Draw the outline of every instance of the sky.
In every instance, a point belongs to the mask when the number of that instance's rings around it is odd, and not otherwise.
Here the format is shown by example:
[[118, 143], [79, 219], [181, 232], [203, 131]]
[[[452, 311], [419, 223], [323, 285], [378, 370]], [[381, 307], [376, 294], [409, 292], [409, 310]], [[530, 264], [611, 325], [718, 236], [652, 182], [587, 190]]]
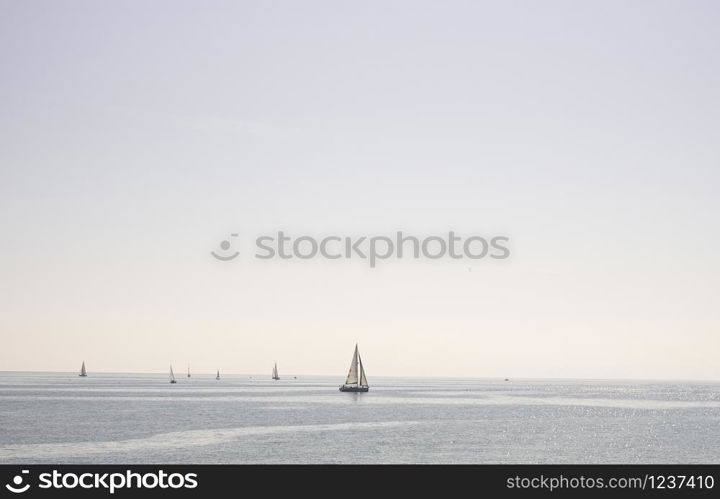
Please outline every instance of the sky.
[[[0, 2], [0, 370], [75, 371], [84, 359], [90, 372], [165, 372], [170, 362], [180, 371], [189, 363], [196, 372], [269, 373], [276, 360], [280, 373], [337, 375], [342, 382], [357, 341], [370, 382], [376, 376], [534, 377], [686, 379], [720, 379], [720, 162], [720, 5], [712, 1], [403, 1], [13, 2]], [[420, 236], [448, 233], [507, 235], [511, 254], [507, 260], [387, 260], [373, 270], [358, 260], [260, 261], [252, 257], [254, 237], [283, 230], [294, 235], [391, 235], [398, 230]], [[234, 232], [242, 255], [231, 262], [217, 262], [209, 254]]]

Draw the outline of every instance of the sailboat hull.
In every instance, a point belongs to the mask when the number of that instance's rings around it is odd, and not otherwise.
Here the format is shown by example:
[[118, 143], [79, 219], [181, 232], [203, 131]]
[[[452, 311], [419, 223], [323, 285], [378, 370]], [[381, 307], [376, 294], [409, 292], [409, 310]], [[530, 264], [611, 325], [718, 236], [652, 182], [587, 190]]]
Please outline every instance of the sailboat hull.
[[77, 376], [82, 377], [87, 377], [87, 374], [80, 374]]
[[351, 386], [344, 385], [340, 386], [339, 391], [344, 392], [366, 392], [370, 391], [368, 386]]

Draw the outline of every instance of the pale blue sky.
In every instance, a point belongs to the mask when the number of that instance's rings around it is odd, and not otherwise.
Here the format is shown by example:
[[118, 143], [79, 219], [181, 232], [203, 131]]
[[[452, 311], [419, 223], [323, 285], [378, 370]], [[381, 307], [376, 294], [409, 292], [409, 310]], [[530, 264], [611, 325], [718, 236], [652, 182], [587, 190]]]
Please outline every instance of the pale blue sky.
[[[0, 336], [0, 370], [73, 370], [85, 359], [92, 370], [161, 371], [171, 362], [230, 372], [268, 372], [276, 359], [284, 372], [344, 375], [355, 340], [360, 342], [369, 375], [530, 376], [688, 378], [720, 379], [720, 278], [719, 251], [720, 123], [720, 6], [713, 1], [397, 2], [14, 2], [0, 0]], [[279, 230], [319, 234], [385, 233], [399, 229], [425, 234], [448, 231], [510, 234], [513, 257], [503, 264], [440, 262], [429, 264], [391, 263], [373, 271], [357, 263], [259, 264], [248, 258], [219, 267], [207, 255], [231, 230], [246, 236]]]

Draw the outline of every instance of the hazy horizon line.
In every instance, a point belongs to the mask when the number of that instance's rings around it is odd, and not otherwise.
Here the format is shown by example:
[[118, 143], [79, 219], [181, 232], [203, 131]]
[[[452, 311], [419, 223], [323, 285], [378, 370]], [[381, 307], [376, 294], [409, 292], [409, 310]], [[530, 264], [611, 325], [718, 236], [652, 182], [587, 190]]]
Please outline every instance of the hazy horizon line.
[[[400, 376], [396, 375], [373, 375], [373, 379], [391, 378], [404, 379], [431, 379], [454, 380], [510, 380], [562, 381], [566, 380], [595, 382], [593, 381], [606, 381], [679, 382], [720, 383], [720, 379], [708, 378], [632, 378], [614, 377], [596, 378], [568, 377], [505, 377], [501, 376], [491, 377], [445, 376], [431, 375], [427, 376], [407, 375]], [[132, 374], [167, 376], [169, 374], [158, 371], [90, 371], [89, 377], [93, 377], [93, 375]], [[71, 374], [77, 376], [77, 371], [56, 371], [0, 370], [0, 374], [14, 373], [25, 374], [29, 373], [38, 374]], [[281, 376], [281, 380], [292, 376], [333, 377], [344, 378], [344, 375], [322, 374], [308, 374], [292, 373]], [[225, 376], [262, 376], [271, 376], [266, 373], [260, 373], [220, 372]], [[192, 377], [206, 374], [214, 377], [215, 373], [210, 371], [191, 372]], [[175, 376], [183, 379], [185, 371], [181, 371]]]

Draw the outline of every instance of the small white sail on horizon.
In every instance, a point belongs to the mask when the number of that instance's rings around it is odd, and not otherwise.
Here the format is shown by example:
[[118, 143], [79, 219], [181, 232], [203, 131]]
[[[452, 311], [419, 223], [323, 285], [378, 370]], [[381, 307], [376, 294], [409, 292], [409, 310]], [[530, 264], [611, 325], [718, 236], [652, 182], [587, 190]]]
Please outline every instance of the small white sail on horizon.
[[80, 377], [87, 377], [87, 373], [85, 363], [83, 360], [79, 376]]
[[359, 352], [358, 345], [356, 345], [348, 375], [345, 384], [340, 387], [340, 391], [359, 392], [365, 392], [369, 391], [369, 387], [362, 362]]
[[190, 366], [188, 363], [187, 377], [189, 378], [191, 377], [190, 370]]
[[277, 367], [277, 363], [275, 363], [272, 373], [272, 379], [274, 380], [278, 380], [280, 379], [278, 373]]
[[220, 378], [220, 375], [219, 370], [217, 370], [216, 379], [217, 380], [221, 379]]
[[177, 383], [172, 367], [172, 365], [170, 365], [170, 383], [173, 384]]

